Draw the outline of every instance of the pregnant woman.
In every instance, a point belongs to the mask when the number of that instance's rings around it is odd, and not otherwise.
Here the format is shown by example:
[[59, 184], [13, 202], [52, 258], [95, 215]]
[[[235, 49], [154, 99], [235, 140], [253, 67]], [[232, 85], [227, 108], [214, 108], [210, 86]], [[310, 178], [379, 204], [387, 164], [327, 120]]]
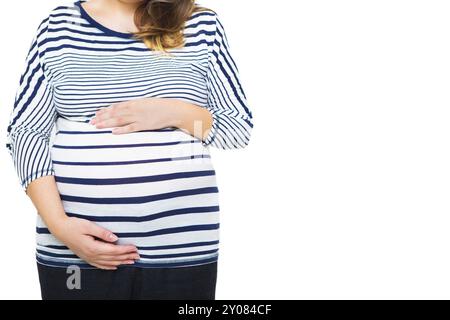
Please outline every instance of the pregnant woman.
[[252, 118], [223, 26], [215, 12], [199, 6], [192, 0], [90, 0], [57, 7], [40, 23], [28, 53], [8, 128], [7, 146], [23, 189], [37, 209], [37, 241], [36, 258], [43, 299], [215, 299], [215, 294], [219, 241], [219, 213], [218, 190], [209, 152], [210, 146], [222, 149], [243, 148], [248, 144], [252, 127]]

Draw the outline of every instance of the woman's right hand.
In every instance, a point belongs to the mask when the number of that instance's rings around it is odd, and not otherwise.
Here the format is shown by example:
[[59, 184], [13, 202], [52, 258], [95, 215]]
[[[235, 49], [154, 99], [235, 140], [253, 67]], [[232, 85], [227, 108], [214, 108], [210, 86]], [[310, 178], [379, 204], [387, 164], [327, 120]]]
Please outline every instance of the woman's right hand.
[[137, 249], [134, 245], [118, 245], [113, 243], [119, 238], [110, 231], [101, 227], [93, 222], [83, 219], [66, 216], [57, 223], [54, 230], [50, 230], [52, 234], [60, 240], [79, 257], [91, 265], [101, 269], [112, 270], [116, 270], [118, 265], [125, 264], [132, 264], [140, 258]]

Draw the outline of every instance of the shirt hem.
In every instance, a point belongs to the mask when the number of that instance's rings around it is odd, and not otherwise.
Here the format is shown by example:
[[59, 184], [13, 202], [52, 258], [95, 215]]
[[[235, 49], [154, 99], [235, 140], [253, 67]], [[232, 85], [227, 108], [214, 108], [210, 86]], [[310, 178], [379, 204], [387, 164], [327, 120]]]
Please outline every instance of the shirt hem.
[[[217, 253], [211, 257], [204, 258], [192, 260], [182, 260], [163, 262], [136, 262], [132, 265], [121, 265], [117, 268], [131, 267], [140, 268], [174, 268], [196, 266], [213, 263], [218, 261], [219, 254]], [[36, 255], [36, 263], [47, 266], [52, 267], [66, 268], [72, 266], [76, 266], [82, 269], [100, 269], [81, 260], [79, 261], [71, 261], [63, 259], [52, 259], [44, 258], [41, 256]]]

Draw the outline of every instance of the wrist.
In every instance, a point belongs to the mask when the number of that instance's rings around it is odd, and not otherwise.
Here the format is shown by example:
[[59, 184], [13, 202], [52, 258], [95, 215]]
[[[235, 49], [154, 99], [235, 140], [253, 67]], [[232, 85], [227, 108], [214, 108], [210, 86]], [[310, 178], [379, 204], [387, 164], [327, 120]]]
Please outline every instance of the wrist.
[[186, 119], [186, 103], [183, 101], [175, 99], [166, 99], [167, 106], [165, 106], [168, 113], [167, 116], [167, 127], [172, 127], [183, 128], [185, 119]]
[[52, 235], [59, 239], [62, 239], [66, 233], [65, 230], [65, 226], [66, 226], [69, 219], [69, 217], [65, 214], [52, 218], [51, 221], [46, 222], [46, 224], [48, 228]]

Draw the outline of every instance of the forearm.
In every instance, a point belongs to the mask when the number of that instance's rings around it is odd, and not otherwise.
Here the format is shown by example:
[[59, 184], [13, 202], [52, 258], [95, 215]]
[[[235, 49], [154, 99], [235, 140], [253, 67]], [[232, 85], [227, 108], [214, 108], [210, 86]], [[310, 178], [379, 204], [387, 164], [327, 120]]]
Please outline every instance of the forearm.
[[66, 245], [77, 256], [83, 260], [96, 267], [109, 270], [116, 270], [119, 265], [124, 264], [133, 264], [135, 260], [141, 259], [134, 245], [125, 245], [113, 244], [119, 238], [108, 230], [88, 220], [74, 217], [68, 217], [65, 212], [55, 180], [53, 176], [49, 175], [36, 179], [30, 183], [26, 191], [52, 235]]
[[177, 99], [170, 99], [170, 115], [168, 118], [168, 125], [179, 128], [187, 132], [191, 135], [199, 139], [204, 140], [207, 136], [212, 126], [212, 121], [213, 121], [211, 113], [205, 108]]
[[48, 176], [44, 176], [31, 182], [27, 188], [26, 193], [30, 198], [44, 222], [47, 226], [52, 234], [58, 238], [60, 237], [59, 233], [60, 229], [59, 226], [68, 218], [65, 212], [56, 184], [54, 176], [50, 175]]

